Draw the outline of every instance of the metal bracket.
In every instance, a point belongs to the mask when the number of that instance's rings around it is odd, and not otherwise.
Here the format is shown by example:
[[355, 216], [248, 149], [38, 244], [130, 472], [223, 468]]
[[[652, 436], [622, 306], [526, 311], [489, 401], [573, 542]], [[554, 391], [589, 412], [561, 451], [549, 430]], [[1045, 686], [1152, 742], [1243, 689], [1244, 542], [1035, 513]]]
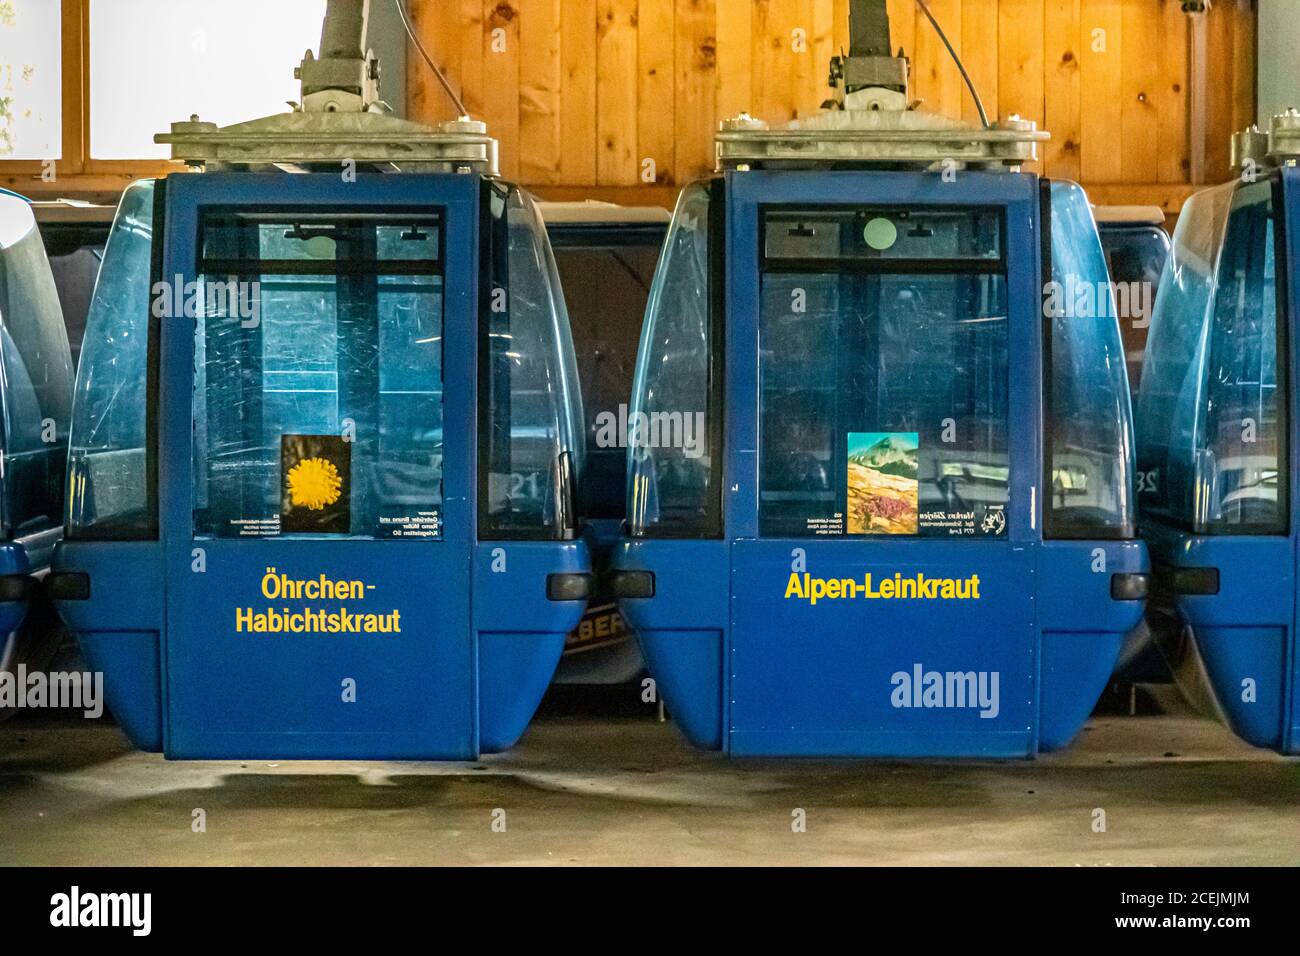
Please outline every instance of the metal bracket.
[[1292, 166], [1300, 164], [1300, 110], [1291, 108], [1272, 117], [1268, 132], [1264, 132], [1254, 125], [1233, 135], [1231, 159], [1232, 167], [1238, 171], [1252, 164], [1257, 168]]
[[848, 57], [836, 56], [831, 63], [830, 83], [836, 95], [819, 113], [774, 128], [747, 114], [722, 122], [715, 141], [718, 169], [783, 168], [930, 168], [955, 166], [1014, 170], [1037, 158], [1037, 144], [1050, 138], [1032, 122], [1013, 115], [987, 129], [919, 110], [908, 101], [908, 61], [901, 51], [892, 57], [886, 0], [852, 0], [850, 7], [851, 48]]
[[1013, 117], [986, 130], [928, 113], [912, 110], [831, 110], [775, 130], [747, 115], [723, 122], [716, 138], [718, 168], [805, 168], [828, 165], [843, 168], [882, 166], [931, 168], [951, 164], [996, 169], [1016, 168], [1037, 158], [1037, 144], [1050, 138], [1032, 122]]
[[[898, 105], [892, 108], [904, 108], [908, 94], [909, 62], [901, 52], [896, 56], [892, 54], [889, 20], [886, 0], [850, 0], [850, 48], [847, 56], [834, 56], [830, 63], [829, 85], [834, 92], [834, 98], [826, 104], [827, 108], [853, 109], [854, 95], [864, 91], [873, 91], [872, 101], [894, 100]], [[888, 93], [896, 94], [896, 98], [887, 96]]]

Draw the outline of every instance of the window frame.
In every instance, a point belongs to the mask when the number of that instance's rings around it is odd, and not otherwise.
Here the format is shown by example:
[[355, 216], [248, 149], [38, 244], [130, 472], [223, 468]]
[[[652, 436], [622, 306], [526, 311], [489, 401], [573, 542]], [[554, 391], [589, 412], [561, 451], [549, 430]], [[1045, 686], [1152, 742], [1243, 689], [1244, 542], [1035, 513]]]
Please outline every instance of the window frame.
[[[954, 258], [820, 258], [798, 259], [767, 256], [767, 234], [770, 213], [793, 212], [896, 212], [903, 204], [874, 202], [798, 203], [781, 202], [758, 204], [758, 277], [761, 289], [763, 279], [768, 275], [813, 274], [824, 276], [993, 276], [1002, 280], [1008, 304], [1008, 360], [1003, 370], [1008, 386], [1008, 403], [1005, 413], [1009, 439], [1012, 432], [1011, 373], [1013, 361], [1009, 319], [1010, 284], [1009, 223], [1007, 206], [995, 203], [919, 203], [915, 208], [925, 211], [992, 214], [997, 218], [999, 242], [998, 257], [963, 260]], [[764, 540], [879, 541], [951, 541], [946, 535], [917, 533], [894, 535], [849, 534], [846, 530], [834, 536], [765, 534], [762, 529], [762, 410], [761, 403], [754, 409], [759, 418], [759, 484], [756, 501], [758, 537]], [[1005, 513], [1011, 513], [1014, 464], [1008, 443]], [[1010, 542], [1009, 529], [1001, 534], [979, 539], [995, 542]], [[757, 329], [761, 341], [762, 318], [760, 314]]]
[[[296, 260], [269, 260], [274, 266], [269, 270], [254, 267], [261, 259], [235, 260], [212, 259], [205, 256], [203, 239], [210, 220], [245, 213], [268, 220], [298, 216], [336, 224], [350, 219], [393, 219], [399, 223], [404, 216], [429, 217], [438, 236], [438, 257], [431, 269], [426, 260], [389, 260], [387, 264], [397, 266], [396, 271], [368, 268], [349, 260], [331, 259], [332, 269], [312, 261], [313, 274], [340, 276], [371, 275], [378, 277], [389, 275], [435, 277], [441, 279], [440, 290], [442, 314], [439, 321], [445, 331], [446, 313], [446, 266], [447, 208], [445, 204], [355, 204], [339, 207], [330, 207], [309, 203], [290, 203], [253, 207], [245, 203], [202, 203], [197, 206], [194, 227], [194, 276], [197, 281], [209, 275], [204, 266], [236, 266], [231, 270], [221, 269], [214, 274], [281, 277], [304, 274]], [[256, 541], [299, 540], [374, 542], [401, 540], [441, 543], [444, 539], [442, 522], [444, 513], [440, 509], [440, 529], [437, 537], [398, 539], [375, 534], [337, 533], [305, 536], [295, 532], [245, 538]], [[241, 538], [198, 532], [195, 503], [190, 501], [192, 540], [227, 542]], [[445, 396], [446, 337], [443, 333], [439, 347], [439, 375]], [[190, 400], [191, 429], [196, 411], [192, 394]], [[192, 474], [190, 494], [195, 492], [198, 474]], [[191, 431], [191, 455], [195, 450], [196, 432]], [[438, 508], [444, 509], [446, 499], [444, 486]], [[162, 262], [160, 253], [155, 265], [161, 274]], [[151, 395], [150, 410], [156, 412], [156, 404]], [[445, 471], [438, 476], [440, 486], [444, 481]], [[155, 275], [150, 288], [160, 278]], [[155, 361], [152, 350], [149, 359]]]
[[[29, 196], [99, 193], [119, 193], [135, 179], [158, 178], [187, 168], [177, 161], [142, 158], [137, 160], [96, 160], [90, 156], [90, 58], [89, 29], [91, 0], [61, 0], [61, 105], [62, 155], [41, 160], [22, 160], [0, 159], [0, 185]], [[53, 181], [43, 179], [47, 161], [55, 162]]]

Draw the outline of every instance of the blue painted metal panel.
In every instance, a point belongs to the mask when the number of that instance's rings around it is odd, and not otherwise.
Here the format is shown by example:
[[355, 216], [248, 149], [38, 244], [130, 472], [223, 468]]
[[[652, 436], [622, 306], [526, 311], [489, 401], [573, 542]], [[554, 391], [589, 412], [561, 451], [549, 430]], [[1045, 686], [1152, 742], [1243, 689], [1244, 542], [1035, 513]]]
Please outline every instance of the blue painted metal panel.
[[[1026, 756], [1033, 751], [1035, 675], [1034, 570], [1032, 549], [1008, 543], [912, 541], [899, 542], [742, 540], [733, 545], [733, 610], [730, 652], [732, 699], [730, 750], [735, 755], [952, 756]], [[863, 598], [890, 586], [896, 573], [933, 579], [976, 579], [971, 600]], [[791, 548], [803, 548], [811, 579], [852, 581], [863, 588], [854, 596], [814, 601], [786, 594], [803, 576], [791, 571]]]
[[[30, 574], [35, 570], [30, 563], [27, 549], [17, 542], [0, 542], [0, 576], [24, 576]], [[19, 601], [0, 601], [0, 649], [4, 646], [3, 635], [8, 635], [18, 630], [26, 617], [28, 609], [28, 600]]]
[[161, 549], [157, 542], [88, 542], [64, 539], [55, 550], [53, 570], [86, 573], [92, 587], [87, 601], [59, 601], [58, 610], [66, 626], [77, 636], [90, 669], [104, 674], [104, 692], [111, 712], [135, 747], [155, 753], [163, 749], [162, 728], [163, 693], [160, 642], [164, 613]]
[[581, 573], [591, 569], [591, 559], [585, 540], [560, 543], [515, 541], [481, 542], [476, 547], [474, 563], [474, 626], [477, 639], [477, 678], [481, 751], [498, 752], [512, 747], [521, 736], [548, 687], [560, 659], [568, 632], [577, 625], [585, 609], [585, 602], [560, 602], [548, 600], [545, 585], [548, 574], [566, 572]]
[[1039, 549], [1038, 602], [1041, 654], [1039, 693], [1039, 745], [1041, 750], [1055, 750], [1067, 745], [1078, 732], [1110, 680], [1126, 638], [1140, 623], [1146, 602], [1111, 600], [1110, 589], [1114, 574], [1147, 573], [1150, 569], [1146, 547], [1139, 541], [1116, 541], [1094, 542], [1051, 540], [1043, 542]]
[[1174, 600], [1180, 616], [1189, 625], [1216, 697], [1233, 731], [1254, 745], [1291, 753], [1297, 738], [1288, 723], [1294, 711], [1295, 542], [1290, 536], [1202, 536], [1152, 523], [1145, 529], [1156, 564], [1168, 570], [1180, 568], [1217, 568], [1220, 588], [1214, 595], [1179, 595]]
[[724, 728], [729, 710], [727, 671], [724, 665], [723, 637], [728, 633], [730, 583], [728, 543], [720, 540], [623, 540], [613, 559], [617, 569], [655, 572], [655, 597], [620, 601], [620, 608], [631, 623], [658, 693], [691, 743], [713, 750], [725, 747]]

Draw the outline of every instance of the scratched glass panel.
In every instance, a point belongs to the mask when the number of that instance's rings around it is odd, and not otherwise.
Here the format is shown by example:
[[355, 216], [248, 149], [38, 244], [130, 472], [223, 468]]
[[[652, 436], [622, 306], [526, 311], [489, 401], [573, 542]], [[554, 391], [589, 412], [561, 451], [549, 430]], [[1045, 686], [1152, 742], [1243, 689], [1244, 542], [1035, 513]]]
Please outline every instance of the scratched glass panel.
[[629, 429], [627, 513], [630, 530], [637, 535], [706, 535], [719, 532], [713, 462], [720, 450], [707, 444], [707, 416], [717, 412], [710, 407], [711, 346], [710, 281], [710, 197], [708, 183], [689, 184], [680, 195], [646, 308], [645, 328], [639, 346], [631, 406], [632, 417], [678, 414], [680, 422], [700, 423], [695, 443], [655, 440], [635, 429]]
[[132, 184], [123, 196], [105, 248], [103, 265], [91, 301], [76, 384], [70, 442], [67, 523], [68, 537], [83, 539], [149, 539], [157, 535], [156, 503], [148, 498], [147, 452], [148, 336], [154, 183], [146, 181]]
[[[1004, 527], [996, 517], [1007, 504], [1010, 483], [1007, 301], [1003, 275], [937, 274], [771, 273], [762, 278], [760, 325], [760, 532], [769, 538], [873, 533], [997, 537]], [[791, 310], [798, 296], [803, 310]]]
[[568, 320], [553, 256], [536, 203], [524, 192], [511, 187], [502, 198], [493, 197], [491, 233], [494, 243], [505, 242], [492, 261], [494, 301], [488, 311], [489, 327], [487, 377], [482, 386], [487, 402], [490, 432], [482, 438], [486, 445], [487, 497], [483, 503], [489, 532], [506, 536], [555, 537], [563, 534], [577, 504], [572, 498], [574, 476], [580, 474], [583, 460], [582, 406]]
[[1106, 261], [1087, 197], [1078, 185], [1067, 182], [1051, 183], [1052, 277], [1057, 296], [1048, 298], [1051, 332], [1050, 369], [1046, 427], [1051, 479], [1045, 500], [1046, 532], [1048, 537], [1089, 538], [1133, 535], [1135, 518], [1132, 497], [1134, 441], [1125, 354]]
[[439, 224], [421, 216], [405, 222], [361, 214], [333, 218], [267, 222], [252, 213], [210, 216], [202, 240], [209, 285], [237, 283], [223, 295], [208, 294], [196, 344], [195, 439], [195, 532], [215, 536], [264, 536], [305, 530], [283, 528], [288, 446], [301, 441], [332, 449], [343, 480], [344, 522], [321, 533], [367, 537], [437, 537], [440, 533], [442, 450], [442, 278], [438, 273]]

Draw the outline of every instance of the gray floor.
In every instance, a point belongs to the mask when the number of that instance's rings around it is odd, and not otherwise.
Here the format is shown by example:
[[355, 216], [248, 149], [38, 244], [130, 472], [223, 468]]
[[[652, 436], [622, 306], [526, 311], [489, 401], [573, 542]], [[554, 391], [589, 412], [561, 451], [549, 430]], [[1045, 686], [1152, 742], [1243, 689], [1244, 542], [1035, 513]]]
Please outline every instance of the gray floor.
[[[26, 715], [0, 725], [0, 864], [766, 864], [799, 863], [932, 864], [1300, 864], [1300, 762], [1245, 747], [1216, 723], [1185, 715], [1095, 718], [1072, 749], [1030, 763], [735, 762], [690, 750], [672, 726], [635, 718], [552, 717], [539, 720], [514, 752], [472, 764], [168, 762], [133, 750], [112, 724]], [[791, 832], [796, 809], [806, 813], [806, 833]], [[1092, 832], [1096, 809], [1105, 810], [1106, 833]], [[206, 832], [193, 833], [194, 810], [204, 811]]]

